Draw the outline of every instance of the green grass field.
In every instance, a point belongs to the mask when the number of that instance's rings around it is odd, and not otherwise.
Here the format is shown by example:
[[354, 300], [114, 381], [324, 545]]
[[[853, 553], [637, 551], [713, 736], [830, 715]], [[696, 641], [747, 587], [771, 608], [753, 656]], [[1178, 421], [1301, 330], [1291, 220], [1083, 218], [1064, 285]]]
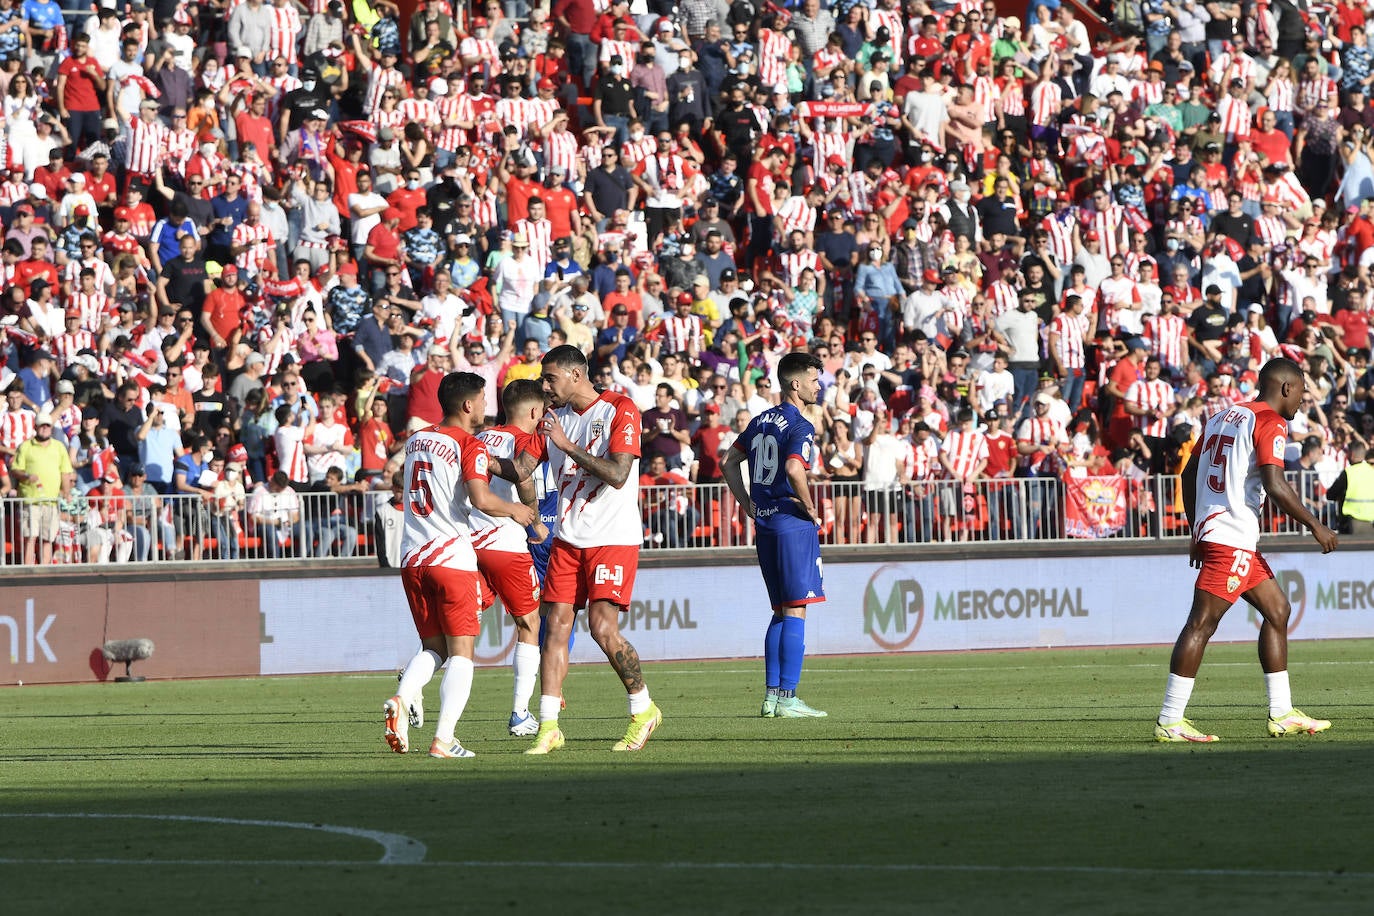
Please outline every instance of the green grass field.
[[[1167, 648], [1021, 652], [809, 660], [802, 694], [832, 715], [826, 720], [757, 720], [760, 662], [649, 665], [646, 678], [667, 719], [645, 751], [629, 756], [609, 752], [624, 728], [624, 697], [608, 667], [576, 667], [567, 685], [567, 749], [547, 758], [524, 757], [527, 740], [504, 737], [510, 686], [508, 670], [482, 670], [458, 735], [478, 757], [444, 762], [425, 757], [432, 722], [404, 758], [385, 750], [379, 708], [396, 683], [386, 676], [286, 678], [0, 690], [0, 899], [7, 914], [91, 911], [363, 913], [456, 906], [463, 912], [576, 913], [947, 913], [1370, 912], [1374, 905], [1374, 799], [1369, 776], [1374, 740], [1370, 642], [1295, 643], [1292, 680], [1298, 705], [1336, 722], [1326, 735], [1279, 741], [1265, 736], [1263, 683], [1250, 645], [1211, 648], [1189, 714], [1225, 740], [1208, 747], [1155, 745], [1150, 730], [1162, 690]], [[385, 847], [369, 837], [286, 826], [205, 822], [194, 817], [320, 825], [397, 834], [391, 855], [419, 864], [379, 864]], [[156, 815], [149, 819], [51, 817], [72, 814]], [[427, 693], [430, 720], [437, 710], [437, 678]]]

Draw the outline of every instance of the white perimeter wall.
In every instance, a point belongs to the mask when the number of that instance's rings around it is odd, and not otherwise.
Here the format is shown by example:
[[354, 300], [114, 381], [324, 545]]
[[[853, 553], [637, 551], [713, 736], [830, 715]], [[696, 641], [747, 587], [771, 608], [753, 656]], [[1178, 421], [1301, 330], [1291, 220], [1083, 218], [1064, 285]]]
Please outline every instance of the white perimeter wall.
[[[828, 563], [823, 577], [828, 600], [808, 610], [807, 649], [811, 655], [885, 652], [1172, 643], [1186, 616], [1195, 574], [1183, 556]], [[418, 646], [398, 575], [364, 577], [265, 580], [260, 583], [263, 619], [262, 674], [397, 670]], [[753, 565], [641, 569], [623, 627], [645, 661], [759, 656], [769, 610], [762, 581]], [[1368, 552], [1342, 554], [1282, 553], [1266, 556], [1294, 606], [1291, 634], [1296, 639], [1374, 637], [1374, 565]], [[479, 664], [508, 664], [515, 632], [498, 606], [487, 612], [477, 652]], [[1258, 616], [1243, 602], [1226, 615], [1216, 638], [1233, 642], [1255, 638]], [[601, 661], [580, 617], [573, 662]]]

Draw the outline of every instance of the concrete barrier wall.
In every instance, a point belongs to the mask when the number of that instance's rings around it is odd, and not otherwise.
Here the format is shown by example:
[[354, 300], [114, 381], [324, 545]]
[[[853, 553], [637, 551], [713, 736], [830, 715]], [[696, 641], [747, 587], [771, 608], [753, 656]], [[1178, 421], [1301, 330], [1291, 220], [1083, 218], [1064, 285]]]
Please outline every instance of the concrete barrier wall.
[[[147, 636], [157, 644], [153, 658], [136, 664], [136, 672], [152, 678], [236, 676], [396, 670], [418, 646], [397, 575], [365, 568], [323, 574], [308, 566], [273, 578], [179, 576], [139, 581], [74, 579], [0, 586], [0, 684], [86, 682], [113, 676], [97, 652], [104, 640]], [[826, 562], [827, 601], [808, 612], [808, 652], [814, 655], [1169, 643], [1174, 639], [1190, 604], [1194, 574], [1183, 556], [1124, 554], [1097, 557], [866, 559], [859, 556]], [[622, 625], [645, 661], [758, 656], [769, 609], [760, 577], [747, 557], [642, 568]], [[1266, 555], [1294, 607], [1291, 632], [1295, 639], [1374, 637], [1374, 574], [1369, 550], [1329, 555], [1294, 551]], [[487, 612], [477, 651], [479, 665], [508, 664], [515, 633], [499, 606]], [[1223, 620], [1218, 640], [1253, 640], [1259, 624], [1254, 612], [1242, 603]], [[591, 639], [581, 639], [573, 651], [574, 662], [601, 661]]]

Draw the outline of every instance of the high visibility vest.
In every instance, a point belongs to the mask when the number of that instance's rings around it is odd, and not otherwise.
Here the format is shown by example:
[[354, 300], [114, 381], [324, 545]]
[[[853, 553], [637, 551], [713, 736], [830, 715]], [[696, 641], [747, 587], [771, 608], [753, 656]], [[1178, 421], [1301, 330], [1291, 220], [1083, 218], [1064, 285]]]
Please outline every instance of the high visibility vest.
[[1346, 469], [1347, 484], [1345, 497], [1342, 503], [1342, 513], [1354, 519], [1367, 522], [1374, 522], [1374, 466], [1366, 462], [1361, 462]]

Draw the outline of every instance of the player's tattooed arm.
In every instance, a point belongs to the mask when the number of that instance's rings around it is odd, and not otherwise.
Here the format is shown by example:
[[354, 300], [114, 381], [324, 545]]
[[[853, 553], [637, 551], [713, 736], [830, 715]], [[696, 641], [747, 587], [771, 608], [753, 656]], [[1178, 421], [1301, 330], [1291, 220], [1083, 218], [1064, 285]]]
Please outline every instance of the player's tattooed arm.
[[578, 465], [612, 487], [618, 489], [622, 488], [628, 481], [631, 468], [636, 456], [626, 452], [615, 452], [602, 457], [594, 456], [575, 444], [570, 443], [565, 450]]
[[504, 479], [518, 484], [530, 478], [540, 459], [536, 456], [527, 452], [522, 452], [513, 458], [492, 458], [491, 462], [496, 474]]
[[628, 693], [636, 693], [644, 689], [644, 681], [641, 670], [640, 659], [635, 649], [629, 642], [622, 639], [622, 645], [615, 650], [612, 655], [612, 662]]

